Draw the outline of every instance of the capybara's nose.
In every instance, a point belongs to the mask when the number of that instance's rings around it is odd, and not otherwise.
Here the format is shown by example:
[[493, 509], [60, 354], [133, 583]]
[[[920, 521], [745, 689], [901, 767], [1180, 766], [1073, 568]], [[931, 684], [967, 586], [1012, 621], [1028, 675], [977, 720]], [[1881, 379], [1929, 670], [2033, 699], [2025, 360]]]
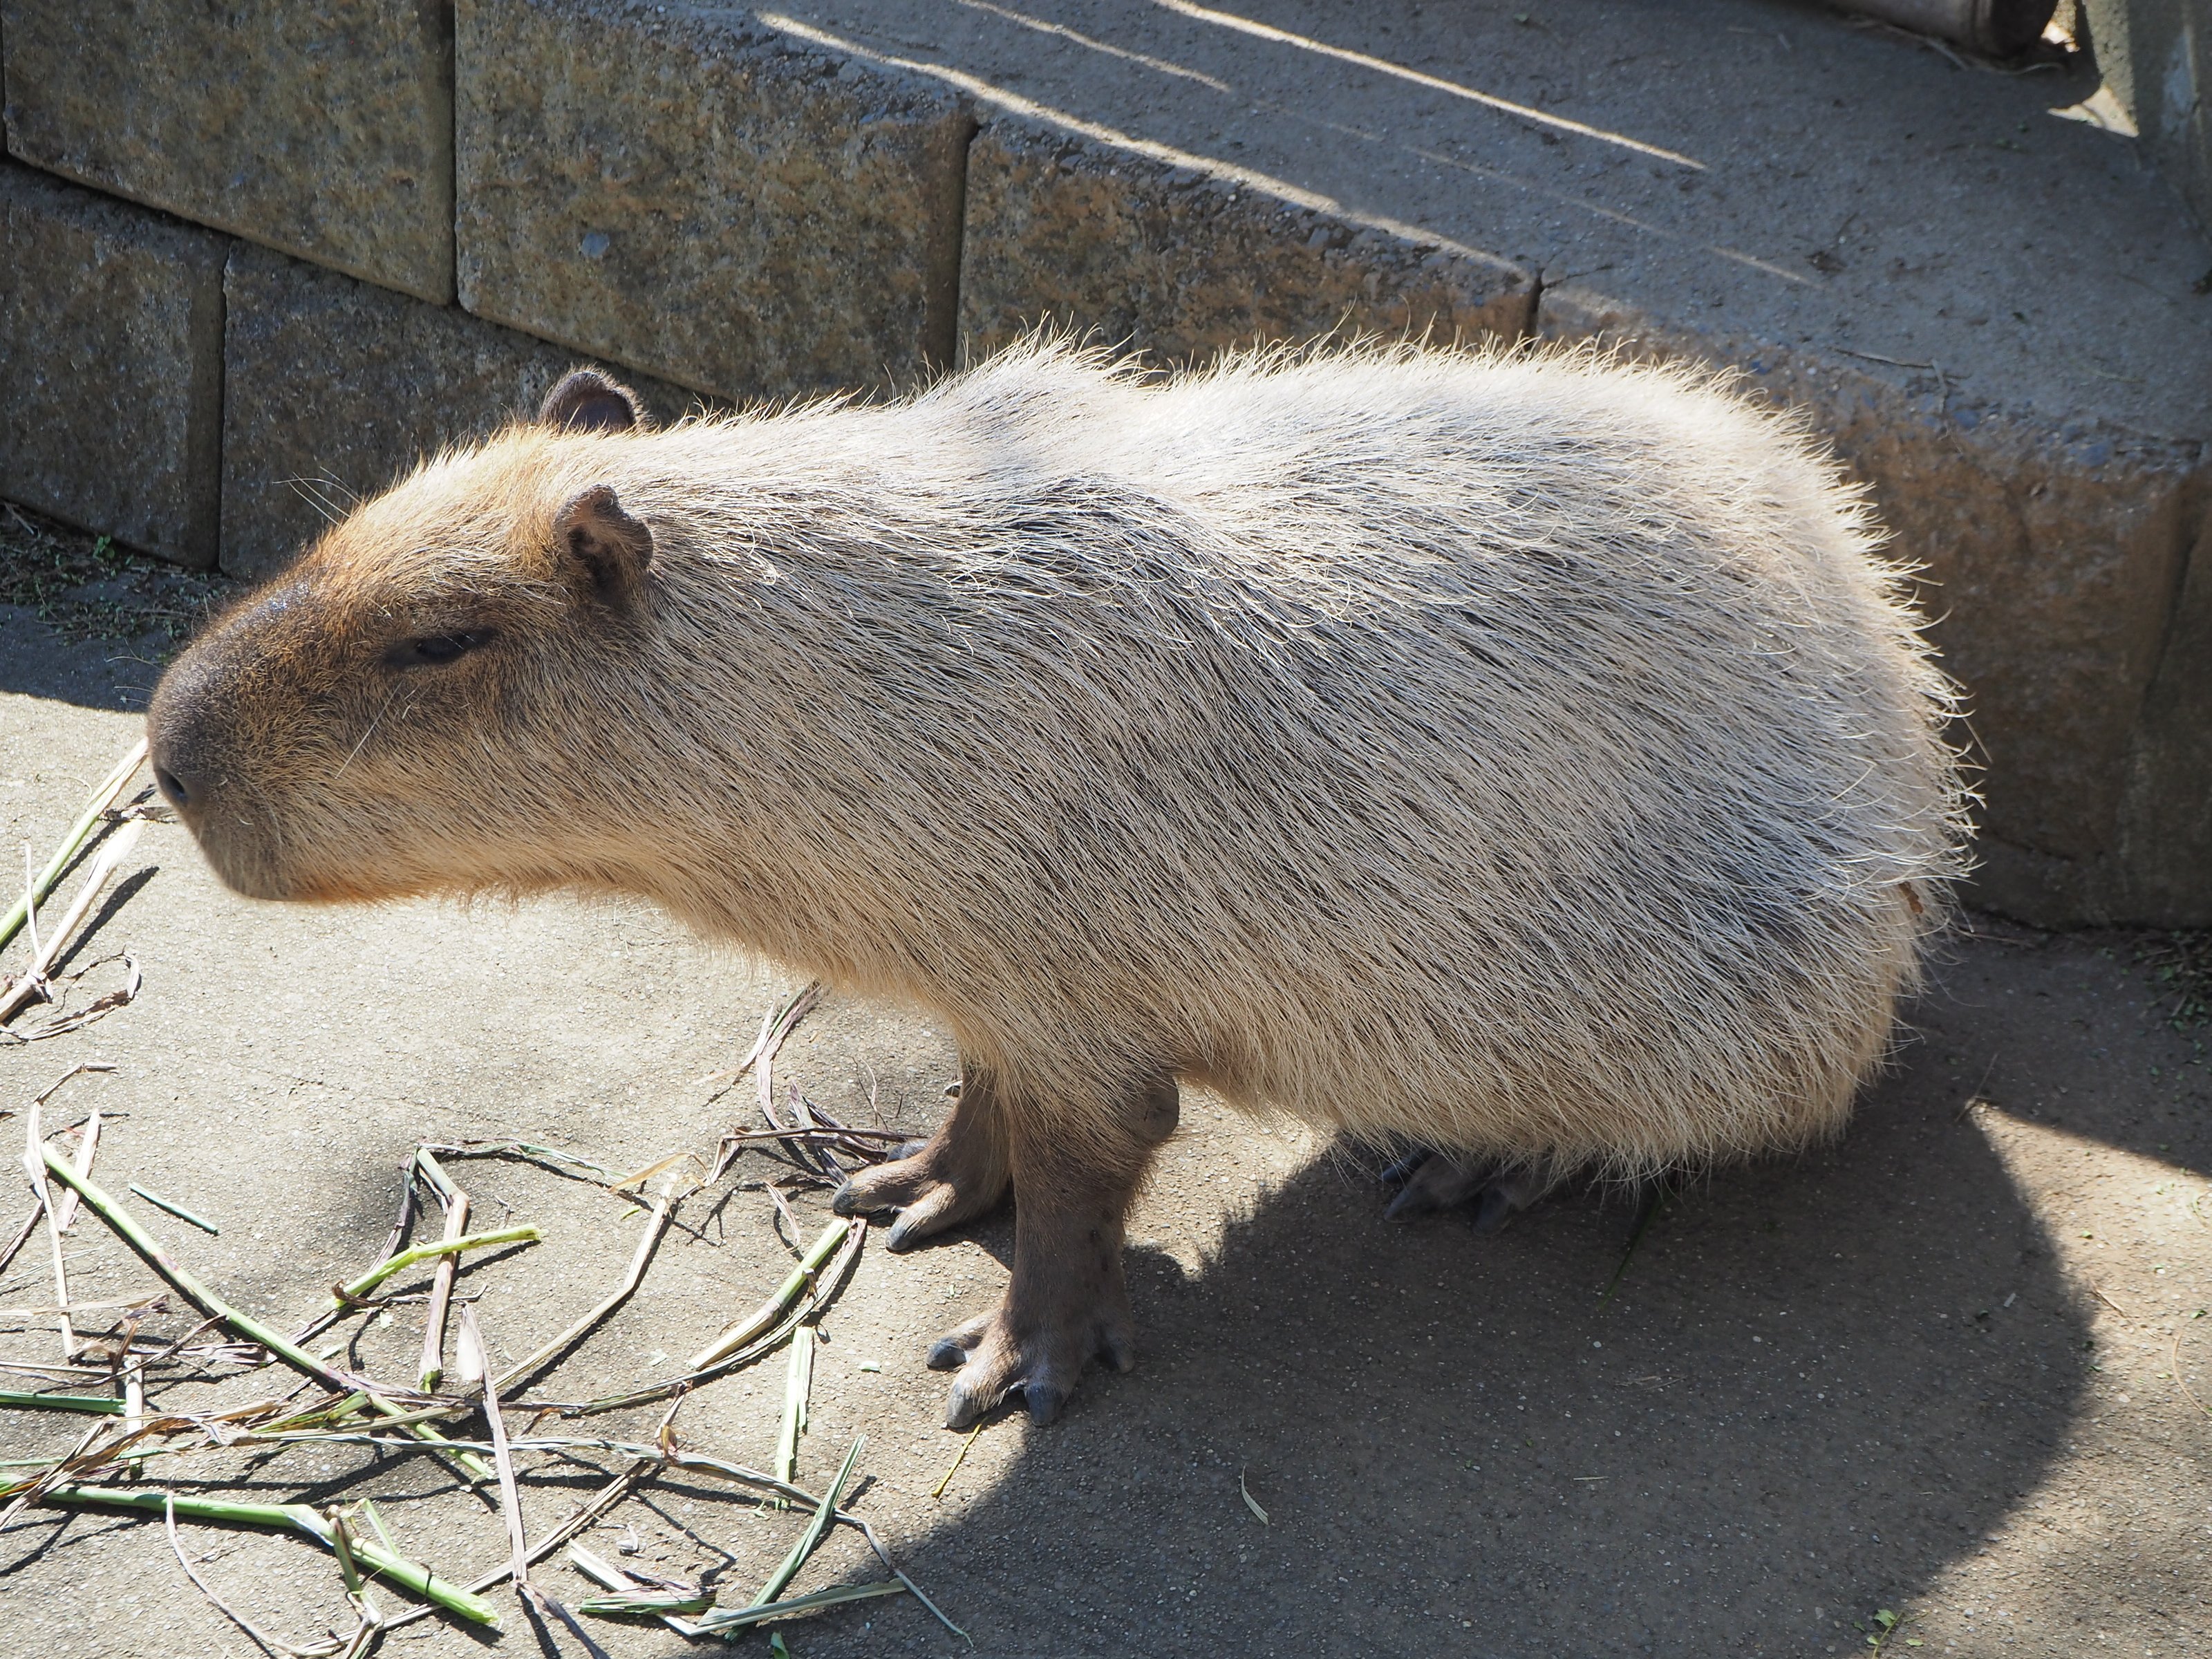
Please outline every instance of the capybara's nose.
[[190, 704], [180, 699], [163, 697], [158, 694], [148, 720], [149, 759], [155, 781], [162, 796], [174, 809], [198, 811], [205, 806], [211, 791], [210, 769], [197, 755]]
[[156, 760], [152, 768], [155, 782], [161, 793], [173, 808], [183, 809], [194, 805], [201, 797], [202, 787], [191, 782], [171, 766]]
[[163, 675], [149, 703], [147, 716], [149, 757], [156, 786], [172, 808], [197, 814], [207, 808], [219, 770], [211, 716], [216, 711], [209, 694], [221, 664], [199, 643], [186, 651]]

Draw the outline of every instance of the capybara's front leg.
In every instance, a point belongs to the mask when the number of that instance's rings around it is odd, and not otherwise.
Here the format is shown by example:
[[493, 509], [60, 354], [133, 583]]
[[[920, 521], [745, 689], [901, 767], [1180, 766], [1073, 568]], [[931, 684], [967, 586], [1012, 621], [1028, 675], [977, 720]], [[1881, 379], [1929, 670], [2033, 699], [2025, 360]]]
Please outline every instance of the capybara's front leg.
[[1121, 1261], [1125, 1212], [1153, 1152], [1176, 1125], [1179, 1097], [1173, 1079], [1154, 1079], [1115, 1094], [1104, 1114], [1052, 1112], [1018, 1099], [1006, 1103], [1016, 1203], [1016, 1238], [1011, 1286], [999, 1308], [939, 1340], [928, 1355], [932, 1368], [958, 1370], [948, 1400], [947, 1427], [968, 1426], [1018, 1388], [1034, 1422], [1053, 1421], [1093, 1357], [1126, 1371], [1134, 1362], [1134, 1332]]
[[886, 1243], [895, 1251], [990, 1211], [1002, 1200], [1012, 1181], [1008, 1135], [995, 1085], [988, 1073], [963, 1062], [962, 1086], [951, 1114], [934, 1136], [918, 1146], [909, 1143], [893, 1161], [856, 1171], [835, 1194], [831, 1206], [837, 1214], [849, 1216], [897, 1210]]

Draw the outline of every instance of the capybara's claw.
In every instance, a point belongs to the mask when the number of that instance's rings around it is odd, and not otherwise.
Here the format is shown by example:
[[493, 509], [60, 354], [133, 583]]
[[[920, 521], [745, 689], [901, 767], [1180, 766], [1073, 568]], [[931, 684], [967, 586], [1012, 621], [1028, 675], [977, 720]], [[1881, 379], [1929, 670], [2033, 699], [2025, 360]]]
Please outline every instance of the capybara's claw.
[[975, 1155], [972, 1146], [950, 1133], [928, 1141], [904, 1143], [891, 1161], [854, 1172], [831, 1199], [834, 1212], [845, 1216], [898, 1212], [887, 1236], [888, 1248], [896, 1252], [994, 1208], [1011, 1184], [1002, 1163]]
[[946, 1427], [956, 1430], [969, 1427], [1019, 1389], [1030, 1419], [1040, 1425], [1054, 1421], [1075, 1389], [1085, 1365], [1095, 1356], [1125, 1372], [1134, 1364], [1133, 1331], [1126, 1313], [1106, 1309], [1049, 1329], [1016, 1334], [1004, 1307], [939, 1339], [931, 1348], [927, 1362], [933, 1370], [958, 1369], [947, 1400]]
[[1403, 1220], [1467, 1204], [1474, 1206], [1474, 1229], [1480, 1234], [1495, 1234], [1516, 1214], [1540, 1198], [1547, 1184], [1540, 1173], [1525, 1169], [1498, 1170], [1488, 1161], [1464, 1163], [1440, 1152], [1407, 1158], [1385, 1175], [1399, 1174], [1402, 1186], [1384, 1212], [1387, 1219]]
[[1463, 1164], [1441, 1152], [1417, 1152], [1395, 1164], [1385, 1175], [1385, 1180], [1394, 1180], [1400, 1189], [1385, 1211], [1386, 1219], [1399, 1220], [1443, 1210], [1469, 1200], [1481, 1192], [1489, 1180], [1491, 1166], [1486, 1163]]
[[1416, 1146], [1384, 1167], [1379, 1173], [1378, 1180], [1381, 1184], [1394, 1190], [1404, 1188], [1436, 1154], [1434, 1149], [1425, 1146]]

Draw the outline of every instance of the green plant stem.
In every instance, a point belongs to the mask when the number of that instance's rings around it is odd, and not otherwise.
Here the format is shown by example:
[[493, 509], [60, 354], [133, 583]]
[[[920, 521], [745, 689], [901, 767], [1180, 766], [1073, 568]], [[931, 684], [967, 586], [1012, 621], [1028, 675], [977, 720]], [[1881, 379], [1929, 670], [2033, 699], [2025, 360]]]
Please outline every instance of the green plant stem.
[[[319, 1359], [271, 1328], [232, 1307], [180, 1265], [109, 1194], [81, 1175], [48, 1146], [40, 1147], [48, 1172], [70, 1188], [149, 1267], [201, 1312], [240, 1336], [267, 1349], [274, 1356], [342, 1396], [356, 1392], [356, 1381]], [[454, 1458], [475, 1480], [495, 1479], [492, 1469], [472, 1453], [456, 1450]], [[367, 1403], [383, 1416], [398, 1418], [407, 1414], [374, 1391], [367, 1391]], [[430, 1444], [444, 1443], [444, 1437], [422, 1424], [413, 1424], [407, 1431]]]
[[689, 1361], [687, 1370], [701, 1370], [734, 1352], [775, 1324], [850, 1231], [851, 1223], [842, 1218], [828, 1225], [773, 1295], [744, 1320], [726, 1328], [713, 1344]]
[[332, 1297], [333, 1308], [359, 1300], [387, 1279], [416, 1263], [446, 1255], [506, 1244], [535, 1243], [543, 1237], [536, 1225], [524, 1224], [431, 1242], [401, 1250], [339, 1288], [342, 1294]]
[[125, 1402], [118, 1398], [56, 1394], [42, 1394], [0, 1391], [0, 1407], [23, 1409], [40, 1409], [100, 1414], [122, 1414], [125, 1409]]
[[757, 1607], [775, 1601], [798, 1571], [819, 1542], [836, 1510], [837, 1503], [865, 1442], [865, 1436], [855, 1438], [831, 1484], [823, 1495], [805, 1531], [753, 1599], [752, 1607]]
[[161, 1210], [204, 1231], [213, 1236], [220, 1236], [220, 1227], [181, 1206], [156, 1194], [138, 1183], [131, 1182], [128, 1190]]
[[[42, 1495], [42, 1501], [53, 1504], [118, 1507], [162, 1514], [172, 1501], [179, 1517], [296, 1531], [328, 1547], [336, 1548], [330, 1522], [305, 1504], [256, 1504], [175, 1495], [161, 1491], [132, 1491], [62, 1485]], [[496, 1610], [483, 1599], [437, 1577], [427, 1567], [355, 1535], [346, 1540], [355, 1562], [472, 1622], [497, 1629], [501, 1624]]]
[[33, 882], [32, 890], [0, 918], [0, 949], [4, 949], [27, 921], [30, 903], [41, 902], [52, 893], [71, 860], [94, 831], [102, 815], [145, 759], [148, 745], [143, 738], [130, 750], [94, 793], [83, 811], [67, 833], [63, 842]]
[[785, 1617], [854, 1601], [908, 1592], [910, 1586], [898, 1580], [892, 1580], [869, 1584], [832, 1587], [783, 1601], [769, 1603], [757, 1602], [739, 1609], [713, 1609], [694, 1622], [702, 1632], [715, 1634], [750, 1626], [769, 1619]]
[[794, 1480], [799, 1438], [806, 1430], [813, 1355], [813, 1328], [803, 1322], [793, 1331], [787, 1366], [786, 1397], [776, 1450], [774, 1472], [780, 1480]]

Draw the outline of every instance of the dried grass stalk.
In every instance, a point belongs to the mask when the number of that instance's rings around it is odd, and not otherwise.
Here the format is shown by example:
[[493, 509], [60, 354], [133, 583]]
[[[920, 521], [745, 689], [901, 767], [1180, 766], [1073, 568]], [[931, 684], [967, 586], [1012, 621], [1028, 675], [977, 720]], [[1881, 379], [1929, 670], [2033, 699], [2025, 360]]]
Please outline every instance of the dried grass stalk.
[[147, 742], [142, 738], [125, 754], [95, 790], [46, 866], [32, 880], [25, 897], [0, 917], [0, 949], [3, 949], [23, 927], [33, 907], [51, 894], [72, 858], [89, 837], [104, 814], [124, 791], [146, 758]]
[[586, 1334], [626, 1301], [639, 1285], [666, 1230], [678, 1200], [665, 1185], [635, 1251], [628, 1274], [616, 1290], [566, 1329], [501, 1374], [492, 1392], [501, 1393], [519, 1379], [530, 1375]]
[[133, 819], [101, 848], [78, 892], [59, 923], [46, 934], [25, 969], [0, 996], [0, 1024], [33, 1001], [48, 1000], [46, 972], [63, 953], [67, 943], [121, 861], [130, 854], [143, 829], [143, 820]]

